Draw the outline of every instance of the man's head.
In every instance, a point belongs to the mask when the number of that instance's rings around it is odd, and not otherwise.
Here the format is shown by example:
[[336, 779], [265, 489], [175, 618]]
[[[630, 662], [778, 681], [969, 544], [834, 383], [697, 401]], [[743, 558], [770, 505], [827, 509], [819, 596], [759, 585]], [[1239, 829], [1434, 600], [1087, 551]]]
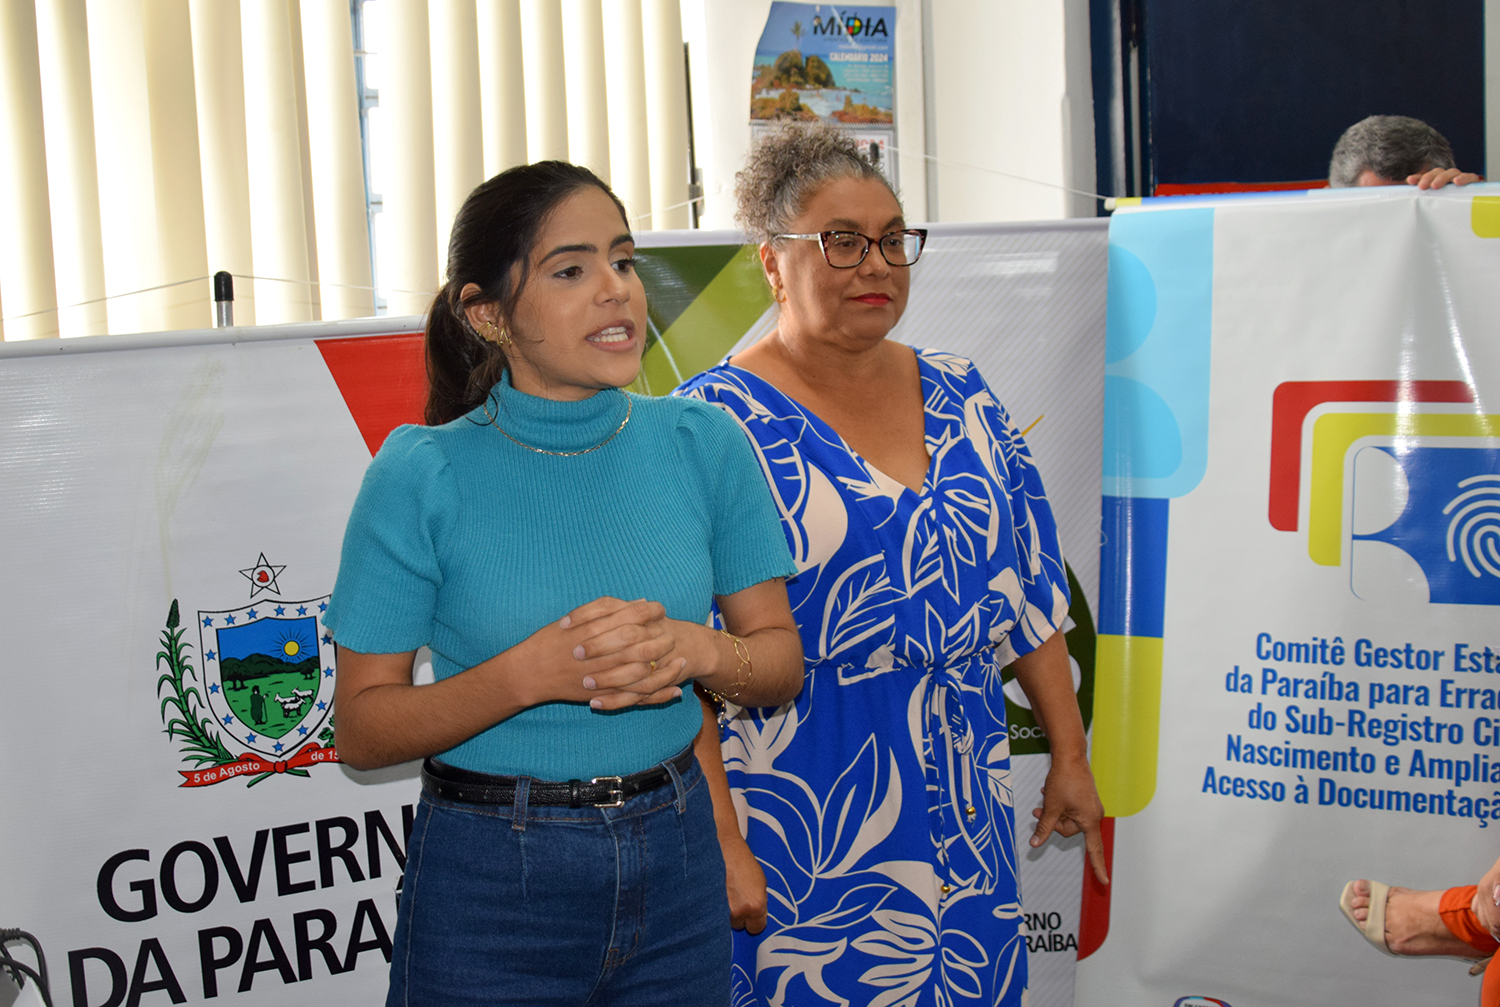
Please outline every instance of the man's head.
[[1347, 129], [1334, 148], [1329, 171], [1330, 187], [1405, 184], [1409, 176], [1437, 169], [1455, 168], [1452, 150], [1448, 142], [1437, 130], [1420, 120], [1403, 116], [1377, 115], [1365, 118]]

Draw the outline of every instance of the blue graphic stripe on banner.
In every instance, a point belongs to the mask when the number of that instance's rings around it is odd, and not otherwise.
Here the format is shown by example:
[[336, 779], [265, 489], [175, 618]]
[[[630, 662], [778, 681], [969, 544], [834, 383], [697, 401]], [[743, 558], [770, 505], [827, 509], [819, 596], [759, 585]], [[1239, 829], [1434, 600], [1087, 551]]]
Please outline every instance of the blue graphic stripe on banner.
[[1102, 537], [1100, 592], [1099, 634], [1160, 637], [1163, 633], [1169, 503], [1168, 499], [1103, 496], [1102, 501]]
[[1106, 494], [1122, 496], [1178, 497], [1196, 488], [1206, 469], [1213, 281], [1214, 208], [1177, 206], [1117, 213], [1110, 222], [1107, 318], [1103, 484]]

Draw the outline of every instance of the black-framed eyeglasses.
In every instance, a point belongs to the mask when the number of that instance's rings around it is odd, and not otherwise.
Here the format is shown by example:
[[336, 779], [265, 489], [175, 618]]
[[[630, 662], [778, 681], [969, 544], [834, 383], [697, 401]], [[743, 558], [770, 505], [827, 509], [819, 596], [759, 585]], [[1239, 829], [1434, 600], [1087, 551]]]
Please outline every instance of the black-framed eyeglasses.
[[872, 244], [877, 244], [885, 261], [892, 266], [909, 267], [920, 259], [928, 233], [927, 229], [907, 229], [889, 232], [875, 239], [854, 231], [834, 230], [804, 234], [778, 234], [773, 237], [780, 239], [818, 240], [827, 263], [834, 268], [855, 268], [863, 262]]

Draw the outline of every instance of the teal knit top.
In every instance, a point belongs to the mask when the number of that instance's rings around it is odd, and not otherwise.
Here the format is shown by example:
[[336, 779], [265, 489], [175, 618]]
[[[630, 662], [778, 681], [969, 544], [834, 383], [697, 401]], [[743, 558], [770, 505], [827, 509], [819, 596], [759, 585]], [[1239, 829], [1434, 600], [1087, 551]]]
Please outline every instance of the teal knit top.
[[[713, 599], [795, 571], [765, 479], [744, 434], [729, 414], [696, 400], [629, 396], [630, 422], [601, 449], [571, 457], [538, 453], [515, 442], [551, 451], [579, 451], [605, 441], [626, 416], [627, 394], [606, 390], [580, 402], [554, 401], [517, 392], [506, 375], [479, 410], [439, 427], [400, 426], [389, 436], [367, 469], [346, 530], [337, 582], [324, 620], [339, 645], [361, 653], [400, 653], [430, 646], [437, 680], [460, 673], [517, 644], [536, 630], [599, 596], [660, 601], [671, 618], [700, 623], [707, 621]], [[611, 712], [593, 711], [586, 703], [552, 702], [529, 708], [438, 756], [463, 769], [560, 781], [633, 773], [670, 758], [692, 742], [703, 721], [690, 685], [678, 701]]]

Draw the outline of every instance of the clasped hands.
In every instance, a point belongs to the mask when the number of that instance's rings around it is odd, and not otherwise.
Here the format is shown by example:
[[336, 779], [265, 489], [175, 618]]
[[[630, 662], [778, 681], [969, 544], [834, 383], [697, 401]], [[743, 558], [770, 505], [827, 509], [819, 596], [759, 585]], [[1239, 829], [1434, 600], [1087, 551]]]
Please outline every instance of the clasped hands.
[[627, 601], [605, 596], [585, 604], [533, 634], [520, 646], [532, 650], [527, 665], [545, 670], [538, 702], [560, 700], [589, 703], [594, 710], [615, 710], [631, 706], [665, 703], [681, 695], [681, 684], [693, 676], [690, 669], [705, 670], [712, 659], [711, 645], [700, 638], [713, 632], [706, 627], [668, 618], [661, 603], [645, 600]]

